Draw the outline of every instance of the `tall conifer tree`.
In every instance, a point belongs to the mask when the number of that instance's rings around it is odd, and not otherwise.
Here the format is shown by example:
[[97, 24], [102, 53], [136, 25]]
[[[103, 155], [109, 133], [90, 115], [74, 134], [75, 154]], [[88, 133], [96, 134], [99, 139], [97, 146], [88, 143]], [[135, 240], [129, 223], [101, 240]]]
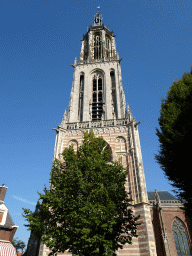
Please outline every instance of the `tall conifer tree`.
[[181, 79], [174, 81], [167, 94], [167, 99], [162, 99], [159, 122], [160, 130], [156, 128], [156, 134], [158, 137], [160, 143], [160, 147], [159, 154], [154, 157], [160, 165], [171, 184], [176, 188], [175, 192], [176, 192], [179, 199], [184, 201], [184, 205], [185, 211], [187, 215], [192, 217], [192, 183], [191, 176], [192, 134], [192, 66], [190, 73], [184, 73]]

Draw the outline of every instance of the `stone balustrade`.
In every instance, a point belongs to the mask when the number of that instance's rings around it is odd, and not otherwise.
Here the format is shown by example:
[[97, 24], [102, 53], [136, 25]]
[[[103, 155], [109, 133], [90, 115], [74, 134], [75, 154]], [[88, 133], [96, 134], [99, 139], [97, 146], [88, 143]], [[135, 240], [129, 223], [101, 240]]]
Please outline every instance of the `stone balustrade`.
[[133, 121], [129, 122], [129, 119], [114, 119], [110, 120], [106, 120], [94, 121], [81, 122], [67, 123], [62, 123], [62, 124], [58, 126], [68, 130], [83, 129], [99, 128], [112, 127], [123, 126], [127, 126], [131, 124], [132, 122]]
[[108, 58], [104, 58], [98, 59], [88, 60], [90, 59], [84, 60], [76, 61], [76, 65], [90, 64], [101, 63], [107, 61], [108, 62], [109, 61], [118, 60], [118, 58], [116, 57], [112, 57]]

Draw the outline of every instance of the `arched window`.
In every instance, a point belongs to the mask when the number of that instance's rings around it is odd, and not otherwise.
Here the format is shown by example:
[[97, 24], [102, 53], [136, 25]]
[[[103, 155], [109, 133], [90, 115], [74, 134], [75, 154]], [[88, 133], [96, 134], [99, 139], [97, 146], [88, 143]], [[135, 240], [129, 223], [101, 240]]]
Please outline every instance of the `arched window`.
[[88, 38], [85, 38], [84, 43], [84, 59], [86, 60], [88, 57]]
[[125, 152], [126, 150], [126, 142], [125, 138], [120, 136], [120, 138], [119, 136], [116, 140], [116, 151], [119, 152]]
[[97, 80], [95, 79], [93, 79], [93, 91], [97, 91]]
[[80, 78], [80, 91], [83, 91], [84, 89], [84, 75], [81, 75]]
[[98, 59], [102, 58], [102, 41], [99, 33], [95, 33], [94, 38], [94, 59]]
[[111, 56], [111, 42], [109, 38], [107, 36], [106, 39], [106, 58], [112, 57]]
[[98, 80], [98, 90], [102, 90], [102, 79], [100, 77]]
[[92, 82], [93, 93], [92, 94], [92, 120], [94, 121], [101, 120], [102, 115], [103, 111], [103, 78], [102, 74], [98, 73], [94, 75]]
[[178, 255], [185, 256], [191, 256], [190, 251], [188, 243], [188, 241], [184, 225], [182, 223], [179, 219], [175, 219], [172, 226], [173, 235], [176, 247], [177, 253]]
[[117, 118], [117, 104], [116, 95], [116, 91], [115, 76], [114, 71], [112, 71], [110, 72], [111, 84], [112, 100], [114, 111], [113, 116], [114, 114]]
[[75, 152], [77, 152], [78, 144], [79, 143], [75, 140], [71, 140], [69, 143], [69, 147], [70, 146], [72, 145]]
[[83, 120], [83, 99], [84, 83], [84, 76], [82, 73], [80, 76], [79, 92], [79, 103], [78, 114], [80, 122], [84, 121]]
[[122, 164], [124, 164], [122, 165], [126, 164], [126, 139], [124, 137], [120, 136], [118, 137], [117, 137], [115, 145], [115, 150], [118, 157], [121, 163]]
[[105, 150], [109, 150], [110, 152], [110, 153], [108, 161], [109, 162], [113, 161], [112, 160], [112, 150], [109, 144], [107, 142], [107, 144], [104, 149]]

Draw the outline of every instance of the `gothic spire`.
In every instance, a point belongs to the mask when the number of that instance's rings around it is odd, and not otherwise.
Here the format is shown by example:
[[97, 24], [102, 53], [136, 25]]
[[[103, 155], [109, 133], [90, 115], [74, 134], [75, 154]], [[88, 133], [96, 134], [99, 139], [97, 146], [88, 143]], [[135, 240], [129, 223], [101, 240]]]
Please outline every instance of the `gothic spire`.
[[67, 110], [66, 108], [62, 119], [61, 125], [65, 124], [68, 120], [67, 114]]
[[126, 116], [127, 120], [128, 118], [130, 122], [131, 120], [132, 122], [133, 118], [132, 113], [130, 109], [129, 105], [127, 102]]

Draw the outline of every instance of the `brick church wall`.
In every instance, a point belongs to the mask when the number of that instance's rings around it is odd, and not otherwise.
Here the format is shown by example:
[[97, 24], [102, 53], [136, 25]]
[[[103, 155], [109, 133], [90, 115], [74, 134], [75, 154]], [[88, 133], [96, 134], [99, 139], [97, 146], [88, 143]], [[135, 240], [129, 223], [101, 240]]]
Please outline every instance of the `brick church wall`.
[[183, 223], [186, 229], [186, 232], [188, 237], [189, 245], [191, 244], [191, 239], [188, 227], [188, 224], [185, 215], [182, 210], [178, 207], [169, 207], [167, 208], [162, 208], [162, 214], [168, 237], [170, 250], [172, 256], [177, 256], [177, 253], [175, 243], [173, 236], [172, 225], [175, 218], [179, 218]]
[[[170, 255], [173, 256], [177, 256], [177, 253], [174, 239], [173, 234], [172, 227], [173, 221], [177, 218], [182, 222], [186, 230], [189, 246], [191, 246], [191, 239], [192, 235], [191, 228], [192, 226], [190, 220], [185, 216], [184, 212], [180, 208], [176, 206], [171, 206], [173, 207], [162, 207], [161, 212], [164, 224], [168, 238], [169, 244]], [[164, 241], [162, 235], [162, 230], [160, 224], [158, 211], [157, 207], [151, 207], [151, 217], [153, 225], [155, 237], [157, 252], [157, 256], [161, 256], [166, 255], [165, 252]], [[191, 254], [192, 256], [192, 252], [191, 250]]]

